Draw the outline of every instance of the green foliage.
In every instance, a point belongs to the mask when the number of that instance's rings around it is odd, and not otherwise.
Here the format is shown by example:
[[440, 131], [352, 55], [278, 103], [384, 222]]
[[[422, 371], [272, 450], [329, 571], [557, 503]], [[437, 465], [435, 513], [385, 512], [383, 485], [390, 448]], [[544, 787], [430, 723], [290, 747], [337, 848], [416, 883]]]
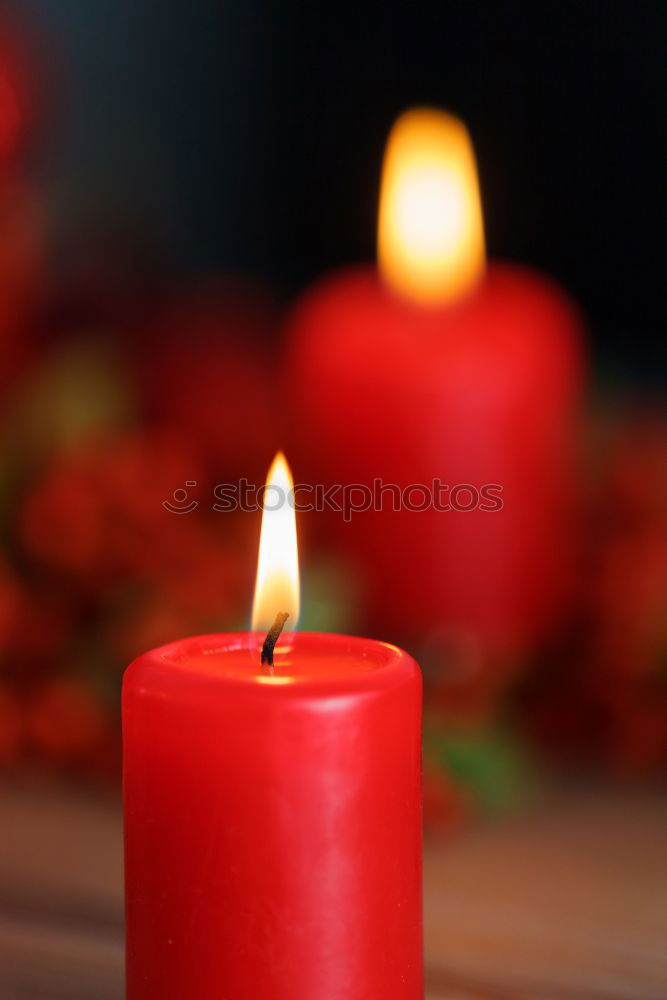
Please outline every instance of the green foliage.
[[302, 605], [299, 626], [300, 631], [344, 633], [355, 631], [355, 609], [358, 605], [357, 596], [358, 589], [353, 575], [339, 562], [321, 560], [308, 567], [303, 576], [301, 589]]
[[8, 424], [12, 429], [12, 445], [24, 455], [39, 456], [68, 449], [86, 439], [129, 424], [134, 416], [134, 408], [125, 371], [111, 345], [94, 337], [90, 342], [79, 340], [59, 347], [58, 351], [45, 359], [39, 368], [17, 388], [13, 410], [9, 415]]
[[529, 793], [534, 785], [534, 772], [526, 751], [513, 735], [502, 728], [477, 729], [427, 718], [424, 728], [424, 756], [444, 771], [456, 783], [466, 790], [482, 813], [490, 815], [510, 809], [520, 803]]

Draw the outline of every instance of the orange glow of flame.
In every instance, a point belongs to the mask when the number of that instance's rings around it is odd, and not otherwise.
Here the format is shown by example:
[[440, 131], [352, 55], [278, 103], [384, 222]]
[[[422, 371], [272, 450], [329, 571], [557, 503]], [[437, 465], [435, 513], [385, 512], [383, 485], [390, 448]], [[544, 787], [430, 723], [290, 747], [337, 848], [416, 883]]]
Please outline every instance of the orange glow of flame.
[[286, 612], [290, 616], [286, 624], [286, 630], [294, 631], [299, 617], [300, 595], [297, 539], [292, 476], [284, 455], [280, 451], [276, 456], [267, 475], [259, 548], [258, 566], [252, 616], [252, 631], [268, 631], [274, 623], [277, 614]]
[[419, 304], [436, 306], [451, 303], [461, 298], [477, 284], [486, 264], [482, 213], [475, 158], [468, 132], [462, 122], [449, 114], [431, 109], [414, 109], [403, 114], [394, 125], [385, 151], [378, 219], [378, 262], [383, 279], [398, 294]]

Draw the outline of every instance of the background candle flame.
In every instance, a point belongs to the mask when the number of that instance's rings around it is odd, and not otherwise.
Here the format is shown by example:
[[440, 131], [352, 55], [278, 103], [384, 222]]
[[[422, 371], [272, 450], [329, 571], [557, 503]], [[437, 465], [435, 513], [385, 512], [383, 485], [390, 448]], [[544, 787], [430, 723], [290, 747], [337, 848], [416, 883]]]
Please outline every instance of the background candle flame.
[[479, 280], [485, 267], [485, 253], [483, 223], [475, 158], [468, 132], [461, 121], [446, 113], [430, 109], [414, 109], [402, 115], [392, 129], [385, 152], [378, 219], [378, 259], [382, 277], [395, 291], [413, 301], [428, 305], [446, 304], [463, 297]]
[[293, 479], [284, 455], [279, 451], [273, 462], [267, 476], [259, 549], [258, 566], [252, 616], [252, 630], [257, 631], [267, 631], [273, 624], [278, 613], [286, 611], [290, 615], [286, 627], [290, 632], [296, 628], [299, 615], [300, 598], [297, 537], [293, 493]]

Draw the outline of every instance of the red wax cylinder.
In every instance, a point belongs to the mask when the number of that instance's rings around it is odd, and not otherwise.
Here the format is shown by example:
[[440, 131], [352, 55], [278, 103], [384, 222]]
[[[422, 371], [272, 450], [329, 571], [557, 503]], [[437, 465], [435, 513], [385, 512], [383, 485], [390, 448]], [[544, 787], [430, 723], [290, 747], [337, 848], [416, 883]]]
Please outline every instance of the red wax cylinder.
[[124, 772], [128, 1000], [403, 1000], [422, 998], [420, 761], [421, 683], [419, 668], [409, 656], [388, 644], [341, 636], [306, 634], [283, 637], [272, 673], [260, 666], [258, 636], [239, 634], [189, 638], [143, 655], [127, 669], [123, 692]]
[[[376, 627], [420, 632], [447, 627], [481, 635], [494, 646], [516, 646], [548, 625], [564, 594], [573, 539], [572, 510], [574, 425], [582, 382], [583, 366], [579, 316], [567, 297], [550, 281], [517, 266], [490, 263], [479, 285], [461, 300], [442, 306], [412, 303], [390, 292], [371, 267], [351, 270], [322, 281], [300, 301], [289, 322], [284, 397], [292, 410], [288, 446], [304, 482], [351, 486], [352, 511], [329, 514], [325, 539], [348, 551], [365, 572], [369, 614]], [[343, 492], [333, 496], [344, 507]]]

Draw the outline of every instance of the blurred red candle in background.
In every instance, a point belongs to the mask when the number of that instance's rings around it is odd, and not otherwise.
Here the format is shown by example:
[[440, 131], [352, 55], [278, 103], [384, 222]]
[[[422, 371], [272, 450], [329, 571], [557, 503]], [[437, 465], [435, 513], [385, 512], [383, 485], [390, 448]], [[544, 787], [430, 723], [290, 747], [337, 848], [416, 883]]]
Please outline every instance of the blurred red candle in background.
[[[237, 634], [186, 639], [141, 656], [126, 673], [123, 696], [128, 1000], [275, 1000], [353, 998], [368, 1000], [421, 1000], [423, 993], [421, 943], [421, 680], [415, 661], [393, 646], [364, 639], [314, 634], [281, 636], [272, 668], [260, 666], [261, 634]], [[263, 627], [280, 610], [299, 615], [294, 508], [285, 505], [264, 514], [253, 628]], [[285, 485], [289, 474], [283, 459], [274, 467], [270, 482]]]
[[414, 110], [400, 118], [390, 138], [385, 161], [378, 226], [379, 272], [363, 266], [325, 280], [304, 296], [291, 317], [286, 368], [287, 399], [291, 407], [290, 443], [310, 482], [360, 484], [351, 494], [355, 506], [366, 505], [375, 480], [384, 483], [380, 508], [353, 513], [348, 524], [340, 513], [327, 521], [327, 537], [359, 558], [366, 576], [367, 610], [377, 627], [393, 627], [395, 633], [447, 628], [463, 635], [476, 634], [493, 648], [515, 648], [550, 623], [565, 591], [572, 541], [571, 511], [573, 428], [583, 370], [578, 314], [564, 294], [544, 278], [516, 266], [485, 263], [483, 226], [474, 158], [468, 134], [461, 122], [435, 110]]

